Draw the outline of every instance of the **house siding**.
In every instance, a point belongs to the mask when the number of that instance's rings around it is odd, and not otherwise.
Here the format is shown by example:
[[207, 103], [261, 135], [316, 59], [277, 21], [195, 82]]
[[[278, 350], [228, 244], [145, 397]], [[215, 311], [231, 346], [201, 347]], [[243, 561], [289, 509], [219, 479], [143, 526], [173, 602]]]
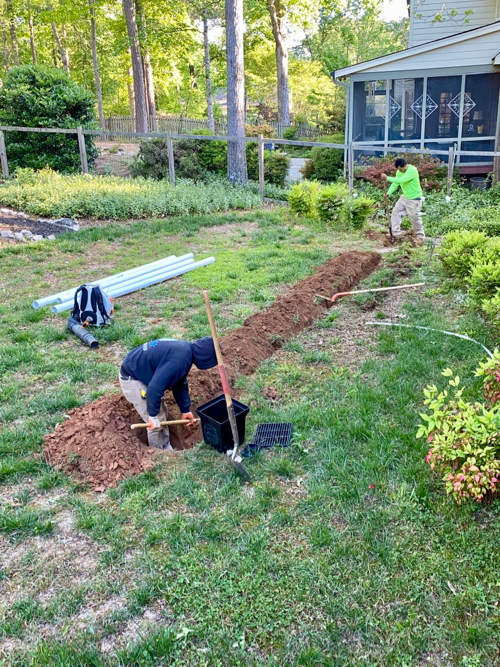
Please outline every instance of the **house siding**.
[[467, 41], [436, 48], [427, 52], [403, 57], [400, 63], [396, 61], [364, 69], [362, 73], [385, 73], [401, 67], [401, 74], [408, 75], [412, 72], [435, 69], [438, 65], [440, 68], [461, 69], [469, 67], [477, 67], [482, 69], [486, 66], [491, 66], [492, 60], [500, 49], [500, 28], [499, 31], [469, 39]]
[[[431, 41], [463, 32], [495, 22], [498, 14], [497, 0], [484, 0], [475, 3], [470, 0], [453, 0], [452, 7], [458, 13], [454, 19], [446, 19], [446, 15], [443, 11], [443, 0], [426, 0], [420, 3], [414, 0], [411, 1], [412, 15], [410, 22], [409, 47], [417, 46]], [[446, 20], [433, 23], [434, 16], [441, 12]], [[466, 18], [465, 12], [472, 9], [474, 13]]]

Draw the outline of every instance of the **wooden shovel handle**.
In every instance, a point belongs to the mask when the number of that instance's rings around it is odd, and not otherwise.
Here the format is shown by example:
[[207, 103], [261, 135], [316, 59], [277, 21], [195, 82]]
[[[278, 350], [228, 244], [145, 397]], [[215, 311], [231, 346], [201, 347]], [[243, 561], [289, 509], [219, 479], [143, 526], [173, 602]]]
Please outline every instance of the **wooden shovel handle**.
[[[192, 422], [187, 419], [180, 419], [178, 420], [164, 421], [160, 422], [160, 426], [168, 426], [186, 424], [191, 424]], [[148, 428], [148, 423], [138, 423], [136, 424], [132, 424], [131, 427], [132, 430], [144, 428]], [[195, 423], [199, 423], [201, 419], [195, 419]]]

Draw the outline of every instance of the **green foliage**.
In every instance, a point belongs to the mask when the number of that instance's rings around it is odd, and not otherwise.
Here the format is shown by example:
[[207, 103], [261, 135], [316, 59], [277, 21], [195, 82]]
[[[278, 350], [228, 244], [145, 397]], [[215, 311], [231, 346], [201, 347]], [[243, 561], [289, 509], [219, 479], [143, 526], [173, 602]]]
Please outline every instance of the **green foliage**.
[[198, 185], [188, 182], [179, 181], [175, 187], [166, 181], [137, 178], [132, 180], [115, 177], [64, 176], [50, 170], [35, 172], [31, 170], [19, 170], [17, 177], [0, 186], [0, 198], [4, 204], [37, 215], [52, 217], [88, 217], [98, 219], [123, 219], [193, 213], [205, 213], [257, 207], [261, 204], [259, 195], [248, 189], [228, 186], [227, 182], [217, 181]]
[[360, 229], [364, 227], [369, 217], [375, 210], [375, 201], [368, 197], [360, 197], [350, 196], [344, 201], [344, 205], [341, 212], [341, 221], [346, 228]]
[[447, 233], [440, 247], [439, 254], [440, 259], [445, 271], [449, 276], [460, 279], [464, 279], [468, 277], [472, 270], [474, 252], [479, 248], [485, 245], [487, 241], [487, 237], [483, 232], [475, 231], [465, 231], [464, 230]]
[[[94, 100], [90, 92], [78, 85], [61, 69], [32, 65], [23, 65], [9, 71], [0, 90], [0, 124], [29, 127], [74, 128], [81, 126], [85, 129], [95, 128]], [[42, 169], [47, 166], [64, 173], [80, 172], [80, 158], [76, 134], [44, 134], [25, 132], [7, 132], [5, 138], [8, 157], [11, 170], [22, 168]], [[93, 164], [98, 154], [92, 137], [86, 136], [85, 140], [89, 167]]]
[[439, 233], [445, 233], [452, 230], [464, 229], [472, 231], [482, 231], [489, 236], [500, 236], [500, 212], [497, 205], [489, 205], [478, 208], [470, 206], [471, 203], [476, 205], [490, 202], [484, 202], [483, 198], [478, 197], [476, 201], [472, 199], [462, 208], [456, 210], [442, 221], [438, 227]]
[[341, 218], [341, 214], [345, 203], [349, 197], [349, 192], [347, 187], [343, 184], [335, 184], [328, 186], [322, 187], [317, 198], [316, 208], [318, 216], [323, 222], [332, 223], [338, 223]]
[[488, 358], [487, 361], [480, 363], [478, 368], [476, 369], [475, 376], [483, 378], [483, 394], [490, 407], [500, 402], [500, 351], [496, 348], [493, 353], [493, 357]]
[[480, 306], [485, 299], [490, 299], [496, 295], [498, 289], [500, 289], [500, 258], [496, 261], [484, 261], [473, 265], [469, 280], [470, 294], [473, 300]]
[[[264, 178], [265, 182], [280, 187], [284, 187], [290, 164], [290, 159], [286, 154], [273, 151], [264, 151]], [[255, 145], [250, 144], [247, 148], [247, 160], [248, 178], [252, 180], [258, 181], [258, 151]]]
[[294, 184], [290, 189], [288, 195], [288, 199], [290, 206], [292, 212], [305, 217], [315, 217], [317, 201], [320, 189], [320, 184], [314, 181], [304, 181]]
[[500, 442], [498, 433], [500, 426], [500, 413], [496, 408], [488, 409], [483, 404], [466, 402], [462, 397], [463, 389], [459, 389], [460, 380], [458, 376], [453, 378], [451, 369], [445, 369], [443, 375], [450, 378], [449, 383], [453, 390], [453, 396], [449, 399], [447, 390], [440, 391], [434, 384], [429, 386], [423, 391], [426, 397], [425, 404], [429, 406], [429, 414], [424, 413], [420, 415], [424, 421], [417, 433], [417, 438], [426, 437], [431, 446], [426, 460], [438, 473], [442, 474], [447, 493], [452, 494], [459, 504], [465, 499], [473, 499], [479, 502], [489, 495], [496, 492], [500, 470]]
[[296, 126], [294, 127], [289, 127], [284, 129], [283, 134], [283, 138], [287, 140], [296, 140], [297, 136], [297, 128]]
[[481, 304], [481, 308], [483, 311], [497, 327], [500, 326], [500, 292], [497, 292], [494, 296], [488, 299], [484, 299]]

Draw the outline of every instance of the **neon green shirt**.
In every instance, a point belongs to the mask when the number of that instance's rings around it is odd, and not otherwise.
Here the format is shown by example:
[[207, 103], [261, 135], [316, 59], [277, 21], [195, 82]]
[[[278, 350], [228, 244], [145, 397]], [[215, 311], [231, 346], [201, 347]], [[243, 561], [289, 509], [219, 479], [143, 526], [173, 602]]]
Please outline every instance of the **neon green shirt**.
[[418, 170], [412, 165], [408, 165], [406, 171], [404, 172], [397, 170], [395, 177], [387, 177], [387, 181], [391, 183], [388, 193], [389, 195], [396, 191], [399, 185], [400, 186], [404, 197], [408, 199], [417, 199], [423, 196], [423, 192], [420, 183]]

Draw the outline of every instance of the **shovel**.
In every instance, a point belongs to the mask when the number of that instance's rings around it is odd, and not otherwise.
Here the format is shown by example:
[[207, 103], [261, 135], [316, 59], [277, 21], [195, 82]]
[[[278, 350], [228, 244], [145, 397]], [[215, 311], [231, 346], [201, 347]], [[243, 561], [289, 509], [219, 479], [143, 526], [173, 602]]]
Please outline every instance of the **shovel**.
[[227, 409], [234, 445], [234, 449], [227, 452], [229, 456], [231, 463], [235, 469], [243, 478], [245, 482], [250, 482], [251, 478], [248, 472], [241, 462], [242, 458], [238, 455], [239, 443], [239, 436], [234, 409], [234, 407], [230, 393], [229, 383], [227, 377], [215, 325], [208, 292], [204, 289], [203, 293], [212, 336], [216, 353], [219, 373], [226, 402]]
[[[188, 424], [193, 423], [187, 419], [180, 419], [178, 420], [164, 421], [160, 422], [160, 426], [164, 427], [165, 426], [179, 425], [184, 424]], [[131, 427], [132, 430], [144, 428], [147, 428], [149, 424], [147, 423], [138, 423], [136, 424], [132, 424]], [[194, 419], [195, 423], [199, 423], [201, 419]]]
[[392, 227], [391, 216], [388, 196], [387, 187], [387, 182], [388, 181], [384, 180], [384, 198], [386, 215], [388, 222], [390, 236], [390, 240], [391, 244], [395, 244], [395, 237], [393, 236]]

